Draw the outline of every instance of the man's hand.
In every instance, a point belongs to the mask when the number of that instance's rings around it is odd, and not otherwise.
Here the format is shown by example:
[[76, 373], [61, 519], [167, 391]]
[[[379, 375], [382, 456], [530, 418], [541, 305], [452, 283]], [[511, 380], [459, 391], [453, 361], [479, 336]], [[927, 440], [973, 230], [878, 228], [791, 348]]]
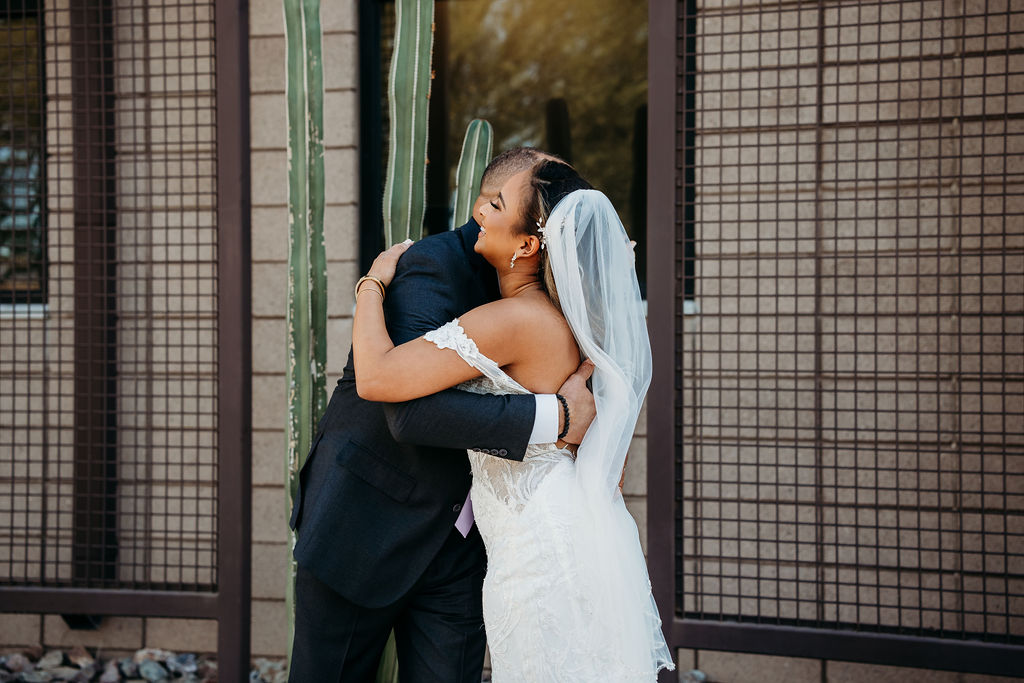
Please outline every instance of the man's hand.
[[[593, 395], [585, 384], [592, 374], [595, 366], [590, 360], [586, 360], [580, 366], [565, 382], [557, 391], [566, 399], [569, 409], [569, 431], [563, 440], [568, 443], [577, 445], [581, 443], [585, 434], [596, 414], [596, 408]], [[559, 431], [564, 429], [564, 415], [559, 415]]]

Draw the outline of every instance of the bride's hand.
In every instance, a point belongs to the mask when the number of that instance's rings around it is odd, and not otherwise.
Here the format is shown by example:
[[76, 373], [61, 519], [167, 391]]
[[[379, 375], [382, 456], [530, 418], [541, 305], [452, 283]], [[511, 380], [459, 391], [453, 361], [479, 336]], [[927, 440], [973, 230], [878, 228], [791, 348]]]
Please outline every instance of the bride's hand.
[[398, 260], [403, 253], [413, 244], [413, 240], [408, 240], [397, 244], [379, 254], [374, 261], [367, 275], [379, 279], [385, 286], [389, 286], [394, 277]]

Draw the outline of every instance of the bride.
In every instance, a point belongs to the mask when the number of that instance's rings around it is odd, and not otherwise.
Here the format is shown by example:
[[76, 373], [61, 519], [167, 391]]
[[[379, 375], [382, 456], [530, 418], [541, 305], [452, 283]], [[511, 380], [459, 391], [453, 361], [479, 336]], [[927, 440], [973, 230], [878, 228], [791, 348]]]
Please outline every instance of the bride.
[[420, 338], [395, 347], [386, 332], [382, 301], [405, 245], [397, 245], [378, 256], [369, 273], [357, 293], [353, 343], [357, 390], [364, 399], [388, 402], [406, 401], [454, 386], [482, 393], [553, 393], [576, 368], [582, 355], [594, 363], [593, 385], [597, 414], [576, 454], [563, 442], [530, 446], [522, 463], [471, 451], [473, 512], [487, 551], [488, 567], [483, 589], [483, 611], [494, 681], [654, 681], [660, 668], [674, 669], [661, 629], [636, 528], [617, 486], [651, 371], [650, 349], [629, 239], [611, 203], [563, 162], [545, 161], [510, 178], [477, 219], [481, 226], [475, 249], [497, 270], [501, 298], [471, 311]]

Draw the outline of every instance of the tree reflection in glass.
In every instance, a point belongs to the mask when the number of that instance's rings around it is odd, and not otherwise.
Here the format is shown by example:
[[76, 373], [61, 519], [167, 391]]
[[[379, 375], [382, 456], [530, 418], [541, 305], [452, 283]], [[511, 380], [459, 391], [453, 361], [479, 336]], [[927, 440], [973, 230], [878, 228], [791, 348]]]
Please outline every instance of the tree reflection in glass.
[[587, 179], [611, 198], [630, 234], [638, 241], [638, 268], [643, 279], [641, 258], [645, 244], [647, 56], [647, 3], [614, 0], [451, 0], [436, 5], [448, 25], [445, 84], [448, 108], [447, 159], [457, 161], [464, 131], [471, 118], [486, 118], [495, 129], [495, 153], [516, 145], [539, 146], [566, 157]]

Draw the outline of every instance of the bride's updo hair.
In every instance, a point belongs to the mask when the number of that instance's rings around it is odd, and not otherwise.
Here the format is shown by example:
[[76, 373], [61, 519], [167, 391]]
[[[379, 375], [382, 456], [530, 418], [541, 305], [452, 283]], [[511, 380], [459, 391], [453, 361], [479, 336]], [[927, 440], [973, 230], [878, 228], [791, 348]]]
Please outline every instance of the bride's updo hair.
[[[543, 236], [539, 228], [546, 225], [548, 216], [559, 201], [574, 191], [593, 188], [572, 166], [559, 160], [544, 159], [532, 167], [524, 199], [523, 232], [536, 236], [543, 241]], [[549, 266], [546, 250], [541, 250], [539, 259], [538, 272], [541, 276], [541, 283], [553, 303], [560, 308], [553, 275]]]

